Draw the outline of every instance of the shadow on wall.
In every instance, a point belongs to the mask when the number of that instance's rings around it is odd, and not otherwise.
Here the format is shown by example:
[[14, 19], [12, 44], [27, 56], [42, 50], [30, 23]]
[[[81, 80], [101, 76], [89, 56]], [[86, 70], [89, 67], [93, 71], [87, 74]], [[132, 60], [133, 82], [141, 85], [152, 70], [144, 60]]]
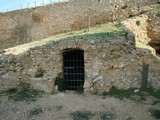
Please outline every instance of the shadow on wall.
[[[24, 24], [22, 25], [18, 24], [15, 28], [12, 28], [15, 30], [10, 30], [6, 32], [5, 30], [4, 33], [5, 35], [6, 33], [5, 37], [8, 38], [2, 41], [4, 42], [0, 43], [1, 45], [2, 43], [2, 47], [0, 49], [0, 53], [3, 53], [3, 49], [6, 48], [10, 47], [8, 46], [13, 46], [13, 45], [15, 46], [28, 42], [26, 43], [31, 42], [32, 38], [30, 35], [31, 35], [31, 31], [29, 27], [30, 26], [28, 26]], [[3, 35], [2, 38], [3, 40]], [[12, 31], [14, 32], [11, 32]]]
[[10, 38], [7, 39], [9, 45], [6, 46], [12, 46], [14, 43], [14, 46], [25, 43], [31, 42], [32, 38], [30, 35], [31, 35], [31, 31], [29, 27], [30, 26], [28, 26], [24, 24], [22, 25], [18, 24], [14, 29], [12, 33], [11, 31], [11, 35]]

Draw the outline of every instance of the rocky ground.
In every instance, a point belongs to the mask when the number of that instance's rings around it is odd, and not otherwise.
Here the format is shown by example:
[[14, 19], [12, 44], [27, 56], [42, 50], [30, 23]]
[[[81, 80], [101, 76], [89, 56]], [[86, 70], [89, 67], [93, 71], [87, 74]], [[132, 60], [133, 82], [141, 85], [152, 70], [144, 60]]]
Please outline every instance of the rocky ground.
[[[103, 96], [90, 94], [81, 94], [70, 92], [66, 92], [64, 93], [59, 93], [51, 95], [45, 94], [41, 97], [40, 97], [35, 101], [18, 101], [16, 102], [11, 99], [10, 98], [9, 100], [7, 96], [0, 96], [0, 120], [160, 120], [160, 109], [160, 102], [158, 101], [154, 101], [157, 99], [150, 97], [149, 97], [145, 100], [138, 100], [136, 101], [132, 99], [121, 99], [107, 96]], [[158, 110], [156, 111], [154, 113], [154, 110]]]

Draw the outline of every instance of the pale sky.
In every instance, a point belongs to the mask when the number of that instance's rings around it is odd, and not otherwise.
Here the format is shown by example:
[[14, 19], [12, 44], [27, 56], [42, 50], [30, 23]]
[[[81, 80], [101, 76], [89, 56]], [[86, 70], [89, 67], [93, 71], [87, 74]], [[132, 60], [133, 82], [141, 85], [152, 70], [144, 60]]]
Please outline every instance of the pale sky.
[[28, 5], [30, 7], [34, 7], [35, 5], [35, 1], [36, 1], [36, 6], [39, 6], [43, 4], [43, 1], [44, 1], [44, 4], [48, 4], [54, 2], [61, 2], [64, 0], [4, 0], [0, 0], [0, 12], [6, 12], [7, 10], [10, 11], [18, 9], [21, 9], [21, 7], [24, 8], [28, 8]]

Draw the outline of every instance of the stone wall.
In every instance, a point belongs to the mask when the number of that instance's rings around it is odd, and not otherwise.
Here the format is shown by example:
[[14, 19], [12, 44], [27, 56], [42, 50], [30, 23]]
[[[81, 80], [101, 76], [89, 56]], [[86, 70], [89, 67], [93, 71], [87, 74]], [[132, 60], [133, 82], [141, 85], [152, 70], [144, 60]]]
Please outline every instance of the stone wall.
[[139, 42], [143, 44], [148, 44], [151, 39], [148, 37], [148, 29], [149, 23], [147, 22], [149, 18], [148, 15], [144, 14], [143, 15], [128, 19], [123, 22], [125, 27], [131, 31], [132, 31], [135, 37], [135, 41], [136, 43]]
[[91, 25], [93, 25], [103, 23], [110, 21], [122, 19], [132, 16], [138, 13], [138, 12], [145, 11], [147, 5], [157, 4], [157, 0], [138, 0], [135, 2], [132, 0], [70, 0], [69, 2], [59, 3], [57, 3], [43, 7], [38, 7], [30, 9], [26, 9], [4, 13], [0, 13], [0, 48], [2, 52], [4, 50], [3, 49], [19, 45], [20, 44], [27, 43], [32, 41], [37, 40], [51, 36], [57, 33], [65, 32], [80, 29], [88, 26], [87, 25], [88, 18], [91, 18]]
[[157, 8], [158, 12], [159, 13], [154, 14], [150, 14], [149, 17], [148, 21], [149, 25], [148, 30], [148, 35], [151, 40], [149, 43], [149, 45], [150, 45], [155, 49], [158, 54], [160, 54], [160, 6], [158, 10]]
[[[10, 87], [15, 86], [22, 82], [26, 82], [30, 83], [33, 88], [40, 89], [50, 93], [57, 91], [54, 85], [57, 75], [63, 73], [63, 67], [62, 69], [63, 64], [62, 53], [67, 49], [77, 49], [84, 50], [85, 77], [85, 81], [84, 86], [85, 91], [96, 92], [102, 93], [103, 91], [107, 91], [113, 86], [123, 89], [134, 88], [139, 88], [141, 84], [141, 78], [142, 60], [144, 56], [151, 56], [151, 54], [146, 50], [135, 50], [134, 47], [124, 38], [122, 39], [118, 38], [111, 40], [104, 38], [98, 38], [100, 39], [92, 38], [82, 38], [61, 40], [61, 41], [50, 43], [46, 45], [41, 46], [30, 49], [29, 51], [22, 55], [15, 56], [7, 55], [0, 56], [0, 89], [4, 89]], [[149, 82], [156, 88], [160, 87], [160, 71], [154, 69], [155, 62], [157, 67], [160, 65], [158, 60], [154, 60], [153, 64], [151, 68], [153, 68], [150, 75], [150, 79], [154, 78], [155, 79]], [[40, 68], [44, 70], [44, 75], [41, 77], [35, 77], [36, 72]], [[157, 59], [152, 56], [152, 59]], [[158, 75], [159, 77], [154, 77]]]
[[[151, 50], [153, 54], [160, 53], [160, 12], [157, 12], [158, 10], [160, 11], [160, 6], [157, 5], [157, 9], [156, 7], [154, 11], [151, 11], [144, 14], [137, 16], [133, 18], [127, 19], [124, 21], [123, 22], [124, 25], [127, 30], [132, 32], [133, 36], [135, 36], [135, 46], [138, 46], [139, 43], [143, 45], [148, 45], [152, 46], [147, 48]], [[141, 47], [143, 47], [142, 45]]]

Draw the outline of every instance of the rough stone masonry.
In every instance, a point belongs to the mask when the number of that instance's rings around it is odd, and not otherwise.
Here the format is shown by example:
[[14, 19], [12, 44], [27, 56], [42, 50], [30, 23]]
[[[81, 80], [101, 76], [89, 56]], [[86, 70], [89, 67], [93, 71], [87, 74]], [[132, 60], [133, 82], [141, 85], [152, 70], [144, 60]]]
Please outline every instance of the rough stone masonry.
[[[21, 55], [14, 56], [10, 55], [4, 55], [0, 57], [0, 75], [1, 73], [0, 80], [0, 88], [3, 89], [10, 87], [13, 87], [17, 85], [22, 82], [30, 83], [33, 88], [43, 90], [49, 93], [57, 92], [56, 86], [54, 86], [55, 80], [57, 76], [63, 72], [63, 60], [62, 55], [65, 50], [68, 49], [84, 50], [84, 57], [85, 75], [84, 90], [92, 92], [100, 92], [107, 91], [114, 86], [118, 88], [124, 89], [133, 88], [139, 88], [141, 84], [141, 80], [142, 58], [145, 56], [151, 56], [150, 52], [145, 50], [135, 50], [133, 46], [128, 42], [125, 37], [119, 37], [114, 39], [102, 38], [96, 39], [98, 38], [82, 38], [61, 40], [61, 41], [50, 43], [49, 44], [33, 48]], [[156, 88], [160, 88], [160, 82], [158, 78], [148, 82]], [[42, 69], [44, 71], [43, 76], [37, 78], [35, 75], [38, 69]], [[150, 74], [150, 78], [157, 74], [160, 78], [160, 73], [156, 72], [158, 73]], [[133, 39], [135, 38], [129, 37]]]
[[[45, 45], [32, 48], [23, 54], [15, 55], [0, 55], [0, 89], [5, 89], [17, 86], [19, 83], [24, 82], [30, 83], [33, 88], [43, 90], [49, 93], [57, 92], [56, 86], [54, 85], [56, 77], [60, 74], [63, 74], [63, 59], [62, 55], [67, 49], [76, 50], [84, 50], [84, 56], [85, 76], [84, 87], [83, 85], [85, 91], [96, 92], [100, 93], [104, 91], [108, 91], [112, 86], [123, 89], [134, 88], [139, 88], [141, 85], [141, 75], [142, 63], [146, 60], [150, 61], [149, 82], [150, 85], [157, 89], [160, 88], [160, 62], [156, 56], [152, 55], [150, 51], [146, 49], [135, 49], [132, 43], [137, 41], [147, 45], [151, 40], [159, 41], [158, 35], [159, 31], [157, 24], [160, 22], [153, 22], [160, 17], [156, 15], [154, 19], [150, 19], [151, 17], [146, 16], [142, 16], [133, 19], [129, 19], [124, 23], [129, 30], [135, 34], [128, 34], [127, 40], [125, 36], [118, 36], [115, 38], [82, 38], [84, 37], [71, 39], [70, 38], [51, 43]], [[23, 40], [23, 38], [28, 39], [28, 36], [24, 36], [23, 32], [33, 27], [37, 28], [38, 32], [34, 31], [29, 33], [32, 33], [33, 37], [36, 32], [38, 37], [42, 30], [35, 26], [40, 26], [44, 24], [48, 24], [47, 31], [50, 31], [49, 26], [52, 25], [50, 22], [46, 23], [44, 21], [38, 21], [41, 23], [34, 23], [32, 27], [26, 26], [27, 27], [21, 26], [21, 20], [17, 23], [22, 27], [14, 28], [12, 22], [9, 24], [11, 28], [9, 33], [13, 32], [21, 36], [21, 39], [15, 37], [14, 33], [12, 37], [9, 37], [8, 42], [15, 45], [19, 44], [19, 42], [16, 43], [14, 40]], [[3, 36], [10, 35], [7, 31], [5, 35], [5, 30], [0, 31], [4, 35], [0, 35], [0, 36], [6, 40], [6, 43], [0, 42], [6, 47], [7, 39]], [[39, 69], [42, 69], [43, 75], [39, 77], [36, 77], [36, 74]], [[18, 10], [17, 13], [12, 13], [17, 21], [17, 14], [22, 13]], [[135, 25], [137, 21], [141, 22], [140, 26]], [[151, 4], [150, 2], [146, 2], [143, 4]], [[66, 5], [71, 3], [64, 3], [61, 5]], [[4, 15], [5, 19], [8, 15]], [[136, 32], [139, 30], [144, 32]], [[40, 20], [35, 17], [35, 20]], [[11, 20], [10, 17], [6, 19]], [[76, 24], [72, 25], [76, 27]], [[152, 28], [149, 31], [148, 28]], [[26, 43], [27, 39], [26, 41], [21, 43]], [[41, 8], [35, 8], [38, 9], [43, 9]], [[62, 25], [64, 23], [61, 21]], [[28, 22], [27, 20], [24, 21]]]

